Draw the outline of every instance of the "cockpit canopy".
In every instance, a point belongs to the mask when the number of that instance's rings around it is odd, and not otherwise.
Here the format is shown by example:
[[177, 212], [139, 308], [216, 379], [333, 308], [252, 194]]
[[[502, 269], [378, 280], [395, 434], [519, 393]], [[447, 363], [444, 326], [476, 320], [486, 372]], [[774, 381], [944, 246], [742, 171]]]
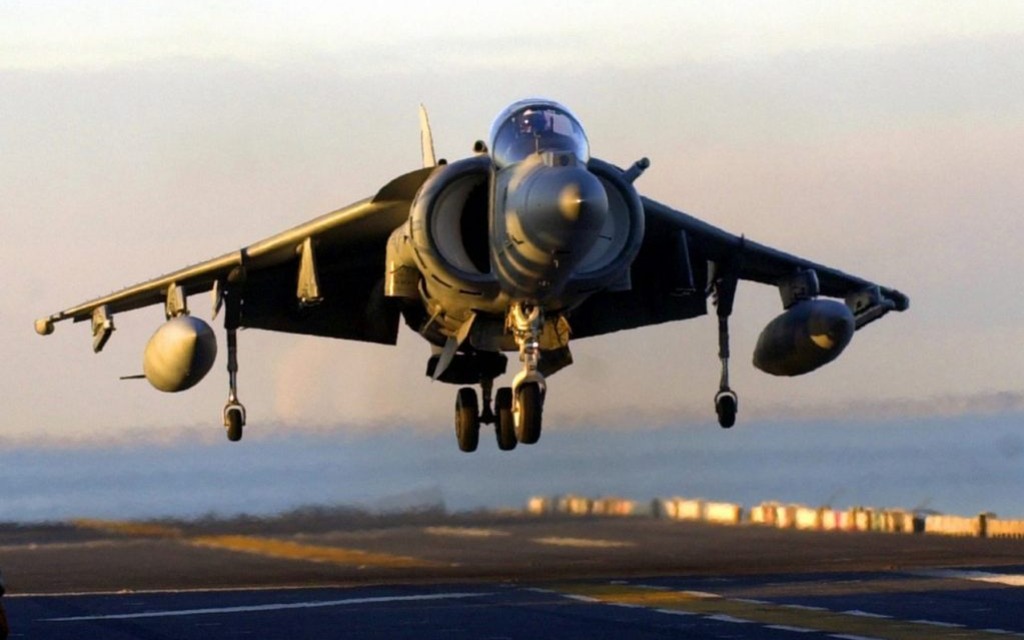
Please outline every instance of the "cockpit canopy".
[[490, 147], [493, 159], [499, 169], [521, 161], [533, 154], [547, 152], [571, 152], [581, 163], [589, 161], [589, 142], [577, 118], [565, 107], [553, 101], [534, 99], [516, 102], [502, 112], [492, 126], [490, 137]]

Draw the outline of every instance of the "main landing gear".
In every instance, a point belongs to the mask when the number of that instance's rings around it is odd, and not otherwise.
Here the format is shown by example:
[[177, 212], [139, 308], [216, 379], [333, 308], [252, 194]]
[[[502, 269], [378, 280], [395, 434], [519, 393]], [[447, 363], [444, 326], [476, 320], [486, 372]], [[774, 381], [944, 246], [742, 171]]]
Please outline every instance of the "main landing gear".
[[482, 413], [478, 408], [476, 391], [471, 387], [461, 387], [457, 395], [455, 409], [455, 420], [456, 436], [460, 450], [464, 452], [473, 452], [478, 448], [480, 424], [494, 424], [498, 448], [504, 451], [515, 449], [518, 442], [514, 428], [512, 416], [512, 390], [507, 387], [499, 388], [492, 409], [491, 392], [493, 385], [493, 379], [487, 379], [481, 383], [483, 394], [484, 407]]
[[523, 383], [516, 392], [510, 387], [499, 387], [491, 402], [490, 390], [493, 386], [493, 380], [485, 380], [481, 385], [483, 389], [483, 405], [481, 411], [476, 391], [471, 387], [461, 387], [457, 394], [455, 406], [455, 428], [458, 445], [462, 452], [473, 452], [478, 448], [480, 427], [485, 424], [494, 425], [498, 448], [503, 451], [514, 450], [518, 444], [533, 444], [539, 441], [541, 433], [541, 419], [543, 404], [543, 394], [538, 383]]
[[517, 303], [513, 308], [508, 319], [520, 351], [520, 359], [525, 368], [514, 379], [512, 387], [500, 387], [494, 396], [492, 404], [493, 377], [481, 381], [483, 408], [479, 409], [476, 391], [471, 387], [463, 387], [458, 391], [455, 407], [455, 428], [459, 449], [465, 452], [475, 451], [479, 442], [480, 424], [494, 424], [498, 448], [504, 451], [514, 450], [518, 443], [533, 444], [539, 441], [541, 434], [543, 404], [546, 391], [546, 383], [538, 368], [540, 356], [539, 340], [544, 320], [540, 308]]

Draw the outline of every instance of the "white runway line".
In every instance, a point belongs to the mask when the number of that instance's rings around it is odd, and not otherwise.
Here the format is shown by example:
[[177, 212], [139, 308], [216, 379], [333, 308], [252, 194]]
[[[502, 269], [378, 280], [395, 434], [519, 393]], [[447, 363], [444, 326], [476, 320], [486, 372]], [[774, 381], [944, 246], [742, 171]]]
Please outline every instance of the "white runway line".
[[801, 627], [790, 626], [786, 625], [765, 625], [765, 628], [769, 629], [785, 631], [799, 633], [817, 633], [819, 630]]
[[957, 570], [934, 570], [932, 571], [924, 571], [914, 572], [910, 575], [916, 575], [924, 577], [944, 579], [956, 579], [999, 584], [1010, 586], [1020, 587], [1024, 586], [1024, 575], [1018, 574], [1004, 574], [981, 571]]
[[41, 619], [45, 622], [60, 622], [137, 619], [146, 618], [225, 614], [315, 608], [369, 604], [475, 598], [493, 595], [486, 593], [444, 593], [427, 595], [380, 597], [354, 598], [340, 600], [243, 606], [181, 610], [140, 612], [140, 613], [66, 617]]
[[848, 610], [839, 612], [844, 615], [876, 619], [892, 619], [892, 616], [867, 612], [859, 610]]
[[432, 527], [427, 527], [423, 530], [429, 535], [453, 537], [479, 538], [500, 537], [506, 537], [512, 535], [508, 532], [494, 529], [467, 527], [436, 526]]
[[630, 547], [637, 546], [632, 542], [627, 542], [610, 540], [579, 538], [563, 537], [547, 537], [543, 538], [534, 538], [532, 541], [539, 544], [567, 547], [584, 548], [613, 548]]
[[912, 620], [908, 622], [915, 624], [929, 625], [938, 627], [951, 628], [964, 628], [966, 625], [960, 624], [921, 619], [917, 620]]

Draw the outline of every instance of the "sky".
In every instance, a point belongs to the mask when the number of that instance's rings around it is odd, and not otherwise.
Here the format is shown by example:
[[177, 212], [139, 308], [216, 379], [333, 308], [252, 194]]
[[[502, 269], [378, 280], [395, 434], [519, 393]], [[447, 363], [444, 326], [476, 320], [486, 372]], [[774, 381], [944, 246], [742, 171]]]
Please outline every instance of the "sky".
[[[358, 8], [320, 2], [3, 2], [0, 7], [0, 267], [5, 276], [0, 294], [0, 444], [45, 446], [116, 441], [172, 441], [198, 430], [220, 438], [220, 412], [227, 393], [223, 339], [216, 367], [196, 389], [168, 395], [118, 376], [140, 373], [144, 344], [164, 319], [159, 307], [116, 316], [117, 330], [102, 354], [93, 355], [88, 327], [63, 323], [47, 339], [35, 335], [31, 321], [101, 294], [231, 251], [376, 192], [390, 178], [420, 166], [418, 105], [429, 108], [438, 155], [452, 159], [467, 156], [505, 105], [528, 95], [550, 96], [572, 107], [587, 129], [593, 155], [624, 166], [645, 155], [653, 165], [636, 183], [640, 192], [736, 233], [899, 289], [911, 297], [911, 308], [860, 331], [840, 360], [808, 376], [782, 380], [757, 372], [749, 362], [757, 334], [782, 309], [776, 289], [742, 283], [733, 318], [733, 386], [741, 396], [739, 421], [951, 416], [1023, 411], [1024, 297], [1018, 280], [1024, 271], [1024, 4], [1017, 2], [644, 2], [518, 2], [499, 9], [477, 3], [359, 3]], [[249, 438], [265, 424], [303, 431], [450, 430], [455, 388], [425, 378], [427, 344], [404, 327], [396, 348], [252, 331], [240, 333], [240, 397], [249, 410]], [[551, 378], [544, 423], [564, 428], [714, 425], [712, 398], [719, 380], [714, 319], [698, 319], [572, 343], [576, 365]], [[209, 297], [193, 296], [193, 313], [209, 320]]]

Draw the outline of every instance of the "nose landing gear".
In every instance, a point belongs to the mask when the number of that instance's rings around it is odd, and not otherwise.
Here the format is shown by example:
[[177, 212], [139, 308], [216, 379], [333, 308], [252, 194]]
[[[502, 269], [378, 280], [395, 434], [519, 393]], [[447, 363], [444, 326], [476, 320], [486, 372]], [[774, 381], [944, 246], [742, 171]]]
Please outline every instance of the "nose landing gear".
[[507, 322], [519, 347], [523, 369], [515, 378], [512, 386], [499, 388], [492, 401], [493, 378], [484, 378], [481, 383], [483, 405], [481, 410], [476, 392], [471, 386], [459, 389], [455, 406], [455, 432], [460, 451], [474, 452], [478, 446], [480, 424], [494, 424], [498, 448], [504, 451], [515, 449], [518, 444], [534, 444], [540, 440], [544, 397], [546, 393], [546, 381], [539, 368], [540, 354], [540, 336], [545, 322], [540, 307], [519, 303], [512, 307]]
[[546, 392], [546, 381], [539, 369], [540, 353], [539, 341], [544, 322], [542, 310], [536, 306], [519, 303], [512, 307], [509, 319], [520, 353], [520, 360], [523, 364], [523, 370], [514, 378], [512, 390], [514, 400], [512, 410], [517, 439], [524, 444], [534, 444], [539, 440], [541, 433], [543, 403]]

